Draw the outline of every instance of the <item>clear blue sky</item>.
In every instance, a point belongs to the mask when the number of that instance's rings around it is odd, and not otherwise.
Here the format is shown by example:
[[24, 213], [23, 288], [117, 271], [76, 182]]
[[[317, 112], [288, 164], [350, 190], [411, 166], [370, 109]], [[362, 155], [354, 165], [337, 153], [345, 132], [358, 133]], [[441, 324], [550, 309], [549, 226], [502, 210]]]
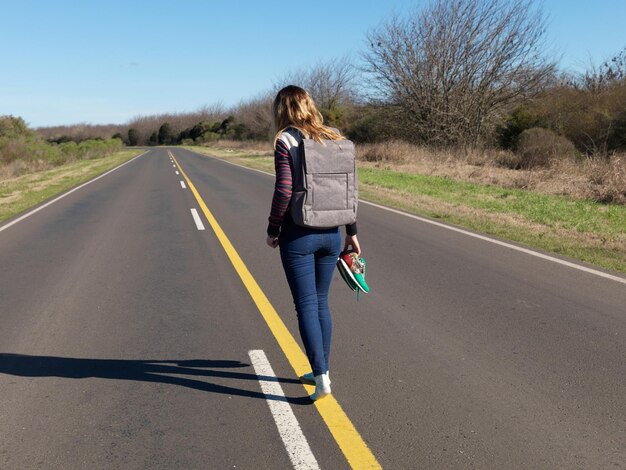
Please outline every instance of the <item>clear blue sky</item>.
[[[203, 105], [220, 102], [227, 106], [256, 95], [291, 70], [329, 58], [357, 53], [365, 47], [365, 33], [395, 12], [402, 13], [426, 3], [414, 0], [342, 0], [308, 2], [187, 0], [179, 2], [153, 1], [86, 0], [64, 1], [0, 0], [0, 113], [21, 116], [33, 127], [81, 122], [102, 123], [122, 123], [139, 114], [192, 111]], [[544, 0], [543, 7], [549, 17], [548, 42], [561, 56], [562, 69], [579, 69], [591, 60], [599, 62], [626, 46], [626, 0]]]

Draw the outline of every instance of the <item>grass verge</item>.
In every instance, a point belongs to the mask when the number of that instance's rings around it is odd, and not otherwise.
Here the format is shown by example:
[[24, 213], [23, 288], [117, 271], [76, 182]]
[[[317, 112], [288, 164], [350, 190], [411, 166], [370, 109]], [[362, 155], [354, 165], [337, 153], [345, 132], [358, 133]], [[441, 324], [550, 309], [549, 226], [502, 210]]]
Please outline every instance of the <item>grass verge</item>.
[[31, 173], [10, 179], [0, 180], [0, 222], [5, 220], [30, 208], [45, 200], [57, 195], [95, 177], [143, 152], [142, 150], [126, 150], [108, 156], [90, 160], [82, 160], [67, 164], [48, 170]]
[[[562, 196], [542, 194], [532, 191], [458, 181], [446, 177], [425, 175], [361, 166], [359, 170], [360, 198], [404, 210], [408, 212], [441, 220], [466, 228], [600, 266], [608, 269], [626, 273], [626, 205], [604, 204]], [[250, 167], [270, 172], [274, 171], [272, 154], [267, 152], [232, 151], [202, 147], [187, 147], [191, 150], [221, 158]]]

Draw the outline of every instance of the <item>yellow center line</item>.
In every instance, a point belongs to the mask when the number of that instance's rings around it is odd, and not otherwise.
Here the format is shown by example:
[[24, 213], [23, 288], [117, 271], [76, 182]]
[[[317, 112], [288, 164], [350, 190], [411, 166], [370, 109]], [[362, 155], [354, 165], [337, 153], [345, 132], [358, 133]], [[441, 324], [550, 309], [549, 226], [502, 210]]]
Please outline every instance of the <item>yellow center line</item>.
[[[195, 197], [201, 209], [235, 269], [286, 357], [298, 377], [310, 371], [310, 366], [306, 356], [250, 272], [189, 178], [171, 151], [168, 151], [186, 181], [189, 188]], [[369, 469], [382, 468], [342, 408], [333, 396], [329, 395], [323, 399], [313, 402], [351, 467], [358, 469]], [[309, 394], [314, 392], [314, 387], [310, 385], [303, 385]]]

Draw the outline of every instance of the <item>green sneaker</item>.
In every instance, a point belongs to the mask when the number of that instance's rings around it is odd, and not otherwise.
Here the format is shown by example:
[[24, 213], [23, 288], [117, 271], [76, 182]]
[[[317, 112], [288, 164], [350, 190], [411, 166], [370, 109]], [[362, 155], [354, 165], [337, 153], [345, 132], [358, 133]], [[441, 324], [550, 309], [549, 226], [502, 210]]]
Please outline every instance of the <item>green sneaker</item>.
[[357, 254], [351, 251], [347, 251], [340, 254], [337, 263], [338, 271], [351, 290], [368, 293], [370, 290], [365, 280], [366, 268], [366, 263], [364, 259], [357, 256]]

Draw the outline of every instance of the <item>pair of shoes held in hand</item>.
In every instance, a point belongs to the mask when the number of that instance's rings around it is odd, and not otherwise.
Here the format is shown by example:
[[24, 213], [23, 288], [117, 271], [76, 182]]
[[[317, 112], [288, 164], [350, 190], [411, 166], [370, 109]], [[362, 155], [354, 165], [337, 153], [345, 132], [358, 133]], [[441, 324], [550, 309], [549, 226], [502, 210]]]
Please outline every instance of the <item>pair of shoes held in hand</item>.
[[371, 290], [365, 280], [366, 268], [366, 263], [364, 259], [358, 256], [354, 250], [347, 250], [340, 253], [337, 262], [337, 266], [339, 273], [351, 290], [358, 292], [368, 293]]

